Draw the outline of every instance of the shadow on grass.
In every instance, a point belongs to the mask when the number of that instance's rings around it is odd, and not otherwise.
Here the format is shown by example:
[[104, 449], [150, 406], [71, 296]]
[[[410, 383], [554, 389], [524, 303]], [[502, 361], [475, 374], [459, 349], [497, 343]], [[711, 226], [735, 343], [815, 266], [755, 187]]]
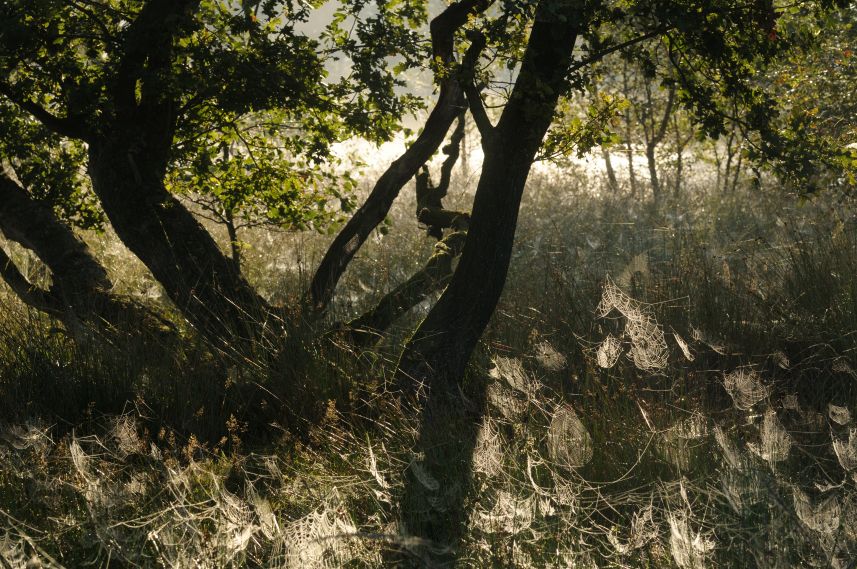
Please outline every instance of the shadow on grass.
[[484, 378], [472, 379], [467, 383], [467, 394], [453, 381], [433, 386], [420, 413], [420, 430], [412, 458], [406, 469], [403, 495], [400, 503], [401, 521], [401, 533], [407, 537], [402, 547], [387, 558], [388, 566], [403, 567], [453, 567], [458, 560], [458, 553], [466, 532], [473, 498], [470, 494], [473, 476], [473, 454], [479, 429], [485, 412], [486, 382]]

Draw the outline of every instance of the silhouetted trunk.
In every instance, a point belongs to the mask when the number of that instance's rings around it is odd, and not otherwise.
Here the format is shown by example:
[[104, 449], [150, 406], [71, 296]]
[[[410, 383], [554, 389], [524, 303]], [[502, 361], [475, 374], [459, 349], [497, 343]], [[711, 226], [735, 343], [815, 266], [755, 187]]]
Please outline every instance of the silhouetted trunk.
[[732, 176], [732, 162], [735, 154], [733, 146], [735, 135], [734, 125], [727, 139], [726, 148], [726, 157], [722, 179], [723, 179], [722, 191], [725, 193], [730, 189]]
[[89, 136], [89, 174], [95, 191], [107, 216], [121, 241], [144, 263], [177, 307], [197, 330], [217, 346], [243, 349], [260, 337], [271, 310], [244, 279], [197, 220], [163, 185], [176, 128], [178, 104], [169, 88], [174, 73], [172, 66], [175, 37], [197, 25], [191, 16], [200, 0], [152, 0], [145, 4], [122, 38], [122, 58], [108, 84], [111, 103], [105, 111], [98, 129]]
[[739, 144], [738, 156], [738, 160], [735, 168], [731, 187], [731, 192], [734, 193], [737, 189], [738, 184], [740, 179], [740, 174], [742, 169], [743, 161], [743, 154], [741, 151], [741, 147]]
[[[485, 158], [475, 197], [467, 240], [458, 266], [447, 288], [404, 349], [397, 372], [397, 383], [406, 394], [427, 396], [423, 413], [418, 451], [425, 457], [420, 468], [439, 483], [427, 488], [412, 472], [407, 479], [402, 508], [404, 531], [448, 548], [448, 552], [436, 556], [441, 563], [450, 561], [459, 542], [467, 517], [463, 502], [471, 477], [471, 453], [482, 414], [480, 400], [484, 399], [484, 388], [480, 387], [467, 399], [462, 399], [460, 386], [466, 365], [497, 305], [508, 271], [520, 203], [525, 183], [537, 151], [552, 120], [557, 100], [565, 86], [565, 74], [571, 62], [573, 45], [584, 20], [583, 10], [573, 2], [559, 5], [539, 6], [515, 87], [496, 127], [482, 126]], [[426, 549], [422, 555], [433, 555]]]
[[[223, 254], [211, 236], [182, 204], [165, 189], [163, 182], [165, 163], [156, 153], [148, 153], [145, 139], [130, 140], [121, 135], [89, 142], [89, 173], [102, 206], [119, 238], [147, 267], [185, 317], [207, 338], [219, 346], [246, 347], [259, 336], [270, 309]], [[119, 127], [116, 131], [134, 133]]]
[[605, 167], [608, 180], [608, 184], [612, 192], [617, 192], [619, 187], [614, 168], [613, 168], [611, 156], [609, 151], [604, 147], [602, 147], [602, 155], [605, 163]]
[[[356, 211], [330, 245], [315, 274], [306, 297], [315, 311], [323, 311], [327, 306], [338, 282], [353, 257], [371, 233], [386, 216], [402, 188], [434, 154], [446, 136], [448, 130], [465, 105], [462, 88], [455, 74], [448, 74], [447, 68], [447, 76], [441, 81], [438, 99], [420, 134], [411, 146], [381, 174], [365, 203]], [[433, 57], [447, 66], [454, 61], [454, 34], [467, 20], [470, 15], [482, 12], [492, 0], [463, 0], [451, 5], [431, 22]], [[471, 66], [481, 51], [482, 45], [474, 42], [464, 59], [463, 67]]]

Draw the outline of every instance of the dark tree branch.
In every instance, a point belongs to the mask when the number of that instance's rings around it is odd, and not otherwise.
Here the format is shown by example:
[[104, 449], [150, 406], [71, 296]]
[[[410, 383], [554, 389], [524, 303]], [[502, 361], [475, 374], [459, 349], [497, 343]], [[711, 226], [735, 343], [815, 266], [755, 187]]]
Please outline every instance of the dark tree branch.
[[115, 38], [108, 28], [105, 22], [98, 17], [93, 10], [91, 10], [85, 6], [82, 6], [73, 0], [65, 0], [65, 3], [71, 6], [76, 10], [83, 14], [101, 31], [102, 37], [95, 39], [99, 39], [108, 42], [112, 41]]
[[60, 117], [55, 115], [40, 105], [31, 101], [20, 97], [16, 95], [9, 85], [0, 82], [0, 94], [2, 94], [12, 103], [30, 115], [51, 131], [61, 136], [74, 139], [85, 140], [87, 136], [84, 121], [76, 118], [66, 117]]
[[399, 318], [430, 295], [446, 286], [453, 273], [452, 263], [462, 252], [466, 238], [466, 230], [458, 230], [450, 233], [435, 245], [435, 252], [429, 259], [423, 269], [413, 275], [404, 283], [390, 292], [372, 309], [348, 323], [353, 343], [362, 346], [368, 345], [378, 340], [383, 332]]
[[[389, 326], [413, 307], [446, 285], [453, 272], [452, 266], [454, 259], [459, 256], [464, 246], [469, 219], [469, 214], [444, 210], [442, 200], [447, 195], [451, 181], [451, 173], [460, 156], [462, 143], [465, 135], [465, 113], [463, 109], [458, 116], [457, 125], [442, 152], [447, 155], [441, 167], [441, 178], [438, 186], [433, 186], [428, 168], [424, 165], [416, 177], [417, 215], [418, 221], [428, 226], [428, 234], [438, 239], [434, 252], [423, 269], [389, 293], [371, 310], [349, 323], [352, 342], [357, 345], [366, 345], [378, 339]], [[448, 228], [454, 229], [444, 238], [443, 231]]]
[[460, 230], [466, 227], [469, 222], [470, 215], [467, 213], [448, 210], [440, 208], [423, 207], [418, 213], [417, 217], [419, 222], [431, 227], [435, 227], [441, 229], [452, 228]]
[[[446, 157], [441, 167], [441, 178], [438, 186], [433, 186], [427, 165], [422, 167], [421, 172], [417, 174], [415, 180], [417, 204], [416, 212], [418, 221], [427, 225], [429, 235], [439, 240], [443, 237], [443, 229], [450, 226], [449, 222], [443, 221], [447, 218], [428, 215], [424, 217], [423, 212], [443, 211], [442, 199], [448, 194], [452, 171], [460, 155], [461, 145], [465, 135], [465, 111], [462, 111], [458, 118], [457, 125], [452, 134], [449, 142], [442, 150]], [[431, 221], [440, 221], [437, 224]]]
[[494, 135], [494, 126], [491, 122], [488, 116], [478, 88], [471, 82], [464, 85], [464, 89], [470, 113], [473, 118], [482, 139], [483, 145], [490, 142]]
[[654, 38], [668, 31], [672, 27], [661, 27], [644, 34], [620, 43], [609, 47], [575, 63], [569, 68], [569, 72], [572, 73], [599, 61], [608, 55], [613, 53]]
[[652, 140], [653, 145], [660, 144], [665, 137], [669, 119], [672, 115], [672, 111], [674, 104], [676, 90], [674, 86], [670, 86], [668, 96], [666, 107], [659, 126]]
[[33, 251], [48, 267], [55, 276], [55, 283], [62, 280], [69, 290], [86, 288], [107, 291], [112, 285], [109, 280], [106, 271], [91, 255], [86, 244], [75, 235], [72, 230], [56, 217], [50, 206], [34, 200], [28, 193], [13, 180], [4, 174], [0, 174], [0, 228], [8, 239], [12, 240]]
[[0, 172], [0, 229], [7, 239], [17, 242], [33, 252], [51, 271], [52, 285], [48, 291], [33, 286], [0, 248], [0, 276], [24, 303], [61, 320], [69, 330], [78, 330], [81, 322], [93, 323], [98, 326], [124, 330], [162, 338], [175, 333], [174, 327], [164, 318], [147, 308], [109, 292], [112, 286], [105, 270], [91, 254], [86, 244], [75, 235], [71, 228], [58, 219], [50, 206], [35, 200], [13, 180]]
[[[456, 73], [444, 74], [440, 84], [439, 97], [420, 134], [411, 146], [382, 174], [366, 201], [355, 213], [336, 237], [326, 253], [315, 274], [305, 299], [315, 313], [321, 313], [328, 305], [338, 282], [353, 257], [371, 233], [386, 216], [394, 200], [404, 186], [430, 158], [440, 145], [453, 122], [465, 104], [461, 86]], [[430, 25], [433, 57], [446, 67], [454, 63], [454, 33], [465, 24], [471, 15], [481, 13], [490, 5], [492, 0], [461, 0], [445, 9]], [[481, 49], [471, 46], [469, 60], [475, 62]]]
[[457, 125], [450, 138], [449, 144], [442, 148], [442, 152], [447, 156], [441, 166], [441, 178], [439, 184], [434, 189], [435, 198], [438, 203], [447, 195], [451, 181], [451, 177], [452, 171], [460, 156], [461, 149], [461, 145], [465, 135], [465, 113], [463, 109], [457, 120]]
[[480, 91], [470, 77], [474, 77], [477, 62], [486, 44], [485, 36], [477, 31], [469, 35], [472, 43], [465, 54], [462, 66], [467, 76], [462, 82], [463, 89], [466, 96], [467, 104], [484, 144], [492, 137], [494, 129], [481, 98]]

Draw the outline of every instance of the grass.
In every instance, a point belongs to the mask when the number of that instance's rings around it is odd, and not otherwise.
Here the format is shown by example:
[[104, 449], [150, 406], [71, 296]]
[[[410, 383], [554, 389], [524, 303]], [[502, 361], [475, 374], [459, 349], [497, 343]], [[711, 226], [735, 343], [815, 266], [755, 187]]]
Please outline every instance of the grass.
[[[857, 418], [857, 229], [851, 202], [835, 203], [823, 195], [803, 204], [774, 186], [725, 195], [706, 192], [703, 180], [657, 210], [625, 196], [589, 190], [598, 181], [554, 173], [533, 176], [521, 215], [511, 272], [501, 303], [470, 367], [474, 382], [487, 381], [487, 410], [477, 435], [466, 507], [468, 530], [457, 556], [461, 567], [738, 567], [849, 566], [857, 551], [857, 432], [839, 408]], [[402, 343], [428, 306], [414, 309], [379, 346], [357, 353], [332, 338], [303, 344], [304, 355], [273, 374], [250, 362], [217, 360], [194, 343], [154, 353], [133, 345], [75, 342], [6, 295], [0, 333], [0, 558], [7, 566], [96, 567], [376, 567], [390, 548], [420, 549], [400, 531], [399, 502], [409, 475], [431, 490], [434, 481], [413, 449], [419, 434], [417, 413], [379, 395]], [[392, 218], [392, 232], [372, 239], [345, 278], [330, 319], [341, 321], [358, 314], [419, 266], [431, 245], [412, 222], [412, 204], [404, 203]], [[324, 248], [323, 236], [260, 234], [248, 236], [248, 275], [260, 289], [281, 299], [296, 298]], [[106, 236], [97, 245], [119, 287], [159, 302], [157, 289], [134, 264], [123, 274], [127, 254]], [[596, 311], [610, 281], [630, 298], [635, 311]], [[619, 339], [623, 353], [611, 368], [599, 366], [598, 349], [609, 335]], [[627, 334], [629, 321], [657, 326], [665, 343]], [[642, 370], [626, 352], [654, 350], [664, 364]], [[467, 192], [450, 198], [466, 204]]]

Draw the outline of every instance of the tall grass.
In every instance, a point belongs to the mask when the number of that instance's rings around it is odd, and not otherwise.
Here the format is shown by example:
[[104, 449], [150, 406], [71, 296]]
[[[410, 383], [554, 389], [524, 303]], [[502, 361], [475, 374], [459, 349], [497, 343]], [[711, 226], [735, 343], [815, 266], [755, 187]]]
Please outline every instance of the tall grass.
[[[821, 197], [803, 203], [775, 187], [721, 194], [707, 191], [703, 182], [657, 208], [598, 187], [598, 181], [573, 172], [533, 175], [522, 212], [508, 285], [468, 373], [487, 384], [487, 408], [476, 439], [471, 487], [467, 489], [468, 531], [457, 555], [461, 567], [853, 567], [857, 554], [857, 299], [857, 219], [852, 204]], [[418, 555], [433, 544], [417, 543], [402, 532], [400, 504], [406, 476], [415, 477], [428, 493], [444, 492], [413, 450], [419, 427], [416, 412], [381, 395], [401, 343], [429, 306], [417, 306], [378, 346], [357, 353], [335, 336], [303, 343], [304, 356], [273, 372], [251, 362], [217, 359], [193, 344], [154, 353], [136, 346], [74, 341], [6, 296], [0, 350], [0, 560], [11, 567], [45, 566], [164, 567], [375, 567], [395, 548]], [[345, 279], [330, 320], [353, 318], [417, 268], [431, 246], [413, 220], [412, 205], [406, 202], [391, 216], [391, 232], [369, 241]], [[248, 235], [249, 277], [272, 298], [289, 299], [300, 293], [326, 239], [301, 233]], [[109, 239], [100, 243], [122, 288], [150, 282], [136, 272], [122, 276], [126, 254]], [[135, 291], [158, 301], [157, 287], [146, 284]], [[451, 197], [467, 208], [468, 192]]]

